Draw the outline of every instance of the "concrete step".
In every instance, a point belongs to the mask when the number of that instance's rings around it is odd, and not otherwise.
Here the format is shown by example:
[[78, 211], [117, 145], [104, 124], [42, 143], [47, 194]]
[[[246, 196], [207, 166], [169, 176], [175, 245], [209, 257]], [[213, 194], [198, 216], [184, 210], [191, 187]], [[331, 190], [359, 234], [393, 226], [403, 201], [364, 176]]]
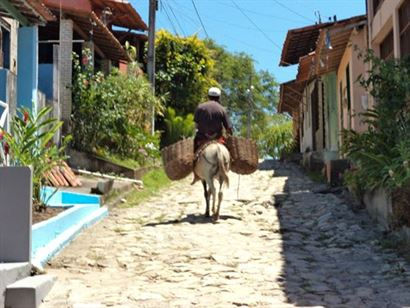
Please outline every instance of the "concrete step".
[[48, 293], [51, 289], [56, 279], [54, 276], [48, 275], [39, 275], [25, 278], [15, 282], [12, 284], [7, 286], [6, 290], [5, 301], [5, 308], [35, 308], [39, 306], [44, 298]]
[[5, 291], [6, 287], [14, 282], [30, 275], [31, 265], [27, 262], [18, 262], [16, 263], [0, 263], [0, 308], [4, 308], [5, 299], [4, 294], [5, 296]]

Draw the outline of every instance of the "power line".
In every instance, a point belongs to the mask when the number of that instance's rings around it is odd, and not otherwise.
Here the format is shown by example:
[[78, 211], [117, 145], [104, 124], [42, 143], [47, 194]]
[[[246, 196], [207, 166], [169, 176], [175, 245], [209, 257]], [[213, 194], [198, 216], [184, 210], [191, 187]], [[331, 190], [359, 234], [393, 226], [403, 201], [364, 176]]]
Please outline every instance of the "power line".
[[166, 3], [171, 12], [174, 17], [174, 18], [176, 21], [184, 36], [186, 36], [186, 32], [185, 34], [184, 30], [179, 22], [178, 18], [176, 16], [172, 7], [172, 6], [169, 5], [169, 3]]
[[174, 24], [169, 15], [166, 7], [164, 1], [161, 1], [163, 9], [173, 29], [176, 35], [179, 36], [178, 32]]
[[280, 50], [282, 50], [282, 47], [280, 46], [275, 42], [260, 28], [259, 27], [244, 11], [238, 6], [234, 0], [231, 0], [231, 1], [240, 12], [248, 19], [261, 34], [273, 44]]
[[209, 38], [209, 36], [204, 25], [202, 20], [200, 16], [196, 6], [194, 0], [191, 0], [191, 1], [193, 5], [199, 20], [205, 33], [207, 38]]
[[[269, 14], [259, 12], [243, 8], [242, 8], [243, 10], [252, 14], [253, 14], [266, 17], [277, 19], [285, 21], [292, 23], [294, 23], [298, 21], [289, 19], [279, 16], [277, 16]], [[221, 5], [232, 8], [236, 8], [235, 7], [226, 3], [220, 2], [222, 3], [218, 3]]]
[[[257, 31], [259, 30], [252, 28], [254, 27], [249, 27], [238, 24], [232, 23], [230, 23], [225, 20], [217, 19], [213, 17], [209, 17], [208, 15], [204, 14], [201, 15], [204, 17], [204, 20], [208, 20], [224, 24], [225, 26], [229, 26], [235, 28], [245, 29], [246, 30]], [[265, 32], [269, 32], [269, 31], [281, 33], [284, 31], [282, 30], [273, 30], [261, 29], [265, 31]], [[190, 10], [188, 8], [181, 5], [179, 5], [179, 11], [181, 14], [182, 9]], [[226, 4], [223, 4], [229, 7], [233, 7]], [[170, 6], [169, 2], [168, 5], [169, 6]], [[209, 28], [209, 24], [208, 22], [208, 26]], [[174, 7], [173, 7], [174, 9], [176, 8]]]
[[291, 9], [285, 5], [281, 3], [277, 0], [273, 0], [274, 2], [291, 12], [309, 21], [310, 22], [314, 22], [313, 20], [307, 17], [302, 15], [295, 11]]

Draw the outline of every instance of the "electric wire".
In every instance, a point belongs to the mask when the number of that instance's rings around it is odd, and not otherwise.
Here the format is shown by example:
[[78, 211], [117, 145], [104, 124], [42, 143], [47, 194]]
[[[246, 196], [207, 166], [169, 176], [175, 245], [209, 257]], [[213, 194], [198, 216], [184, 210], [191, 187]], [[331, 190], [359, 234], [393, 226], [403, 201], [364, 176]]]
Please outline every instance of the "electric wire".
[[[186, 36], [186, 34], [184, 30], [179, 22], [178, 18], [177, 18], [171, 5], [168, 4], [170, 3], [166, 3], [166, 4], [171, 12], [172, 16], [173, 15], [176, 22], [182, 32], [183, 35]], [[165, 6], [165, 1], [164, 4]]]
[[288, 7], [282, 3], [277, 0], [272, 0], [276, 3], [282, 7], [293, 13], [302, 18], [305, 18], [303, 19], [310, 21], [308, 22], [313, 22], [315, 21], [307, 17], [302, 15]]
[[201, 18], [197, 8], [194, 1], [195, 0], [191, 0], [191, 1], [196, 12], [198, 18], [206, 35], [207, 38], [209, 38], [209, 36], [207, 32], [203, 22]]
[[[275, 53], [275, 50], [265, 49], [267, 48], [262, 48], [250, 43], [239, 39], [235, 37], [225, 33], [222, 35], [230, 39], [245, 46], [250, 47], [261, 52], [272, 54], [272, 52]], [[184, 10], [185, 11], [181, 10], [181, 6], [180, 5], [180, 9], [178, 12], [180, 17], [189, 22], [196, 27], [197, 26], [198, 26], [197, 20], [192, 18], [188, 13], [189, 9], [186, 7], [182, 6]], [[218, 26], [214, 25], [208, 23], [208, 27], [209, 27], [221, 30], [222, 29]], [[254, 31], [259, 31], [256, 29], [247, 27], [246, 29]], [[173, 8], [175, 9], [174, 5]]]
[[270, 38], [255, 22], [238, 6], [234, 0], [231, 0], [231, 1], [240, 12], [247, 18], [249, 22], [251, 22], [258, 31], [268, 40], [275, 46], [279, 49], [282, 50], [282, 47]]
[[[252, 14], [276, 19], [286, 21], [293, 24], [297, 22], [299, 22], [298, 21], [290, 19], [285, 18], [280, 16], [277, 16], [269, 14], [259, 12], [243, 8], [242, 8], [243, 10]], [[221, 5], [232, 8], [236, 8], [235, 7], [226, 3], [220, 2], [222, 3], [218, 3]]]
[[170, 15], [169, 15], [166, 7], [163, 0], [162, 2], [161, 0], [162, 6], [162, 7], [172, 27], [176, 35], [179, 36], [178, 32], [173, 22], [170, 17]]

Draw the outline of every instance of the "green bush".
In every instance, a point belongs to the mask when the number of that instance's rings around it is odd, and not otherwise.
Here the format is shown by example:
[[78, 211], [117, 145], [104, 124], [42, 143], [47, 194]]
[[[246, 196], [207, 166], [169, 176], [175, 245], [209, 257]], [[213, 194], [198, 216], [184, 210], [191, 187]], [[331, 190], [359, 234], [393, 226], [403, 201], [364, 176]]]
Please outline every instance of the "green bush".
[[150, 157], [156, 157], [159, 153], [158, 149], [159, 141], [158, 135], [151, 136], [149, 128], [152, 107], [159, 113], [162, 109], [161, 101], [152, 94], [152, 90], [148, 82], [144, 77], [132, 75], [128, 76], [114, 70], [106, 77], [101, 72], [95, 73], [92, 68], [87, 66], [82, 69], [79, 63], [78, 56], [74, 56], [75, 75], [73, 89], [73, 112], [72, 119], [73, 147], [81, 151], [96, 153], [102, 150], [127, 158], [133, 158], [142, 164]]
[[[282, 157], [282, 155], [292, 152], [294, 149], [295, 145], [293, 133], [293, 123], [288, 117], [281, 114], [275, 114], [266, 118], [263, 122], [259, 121], [262, 125], [258, 128], [255, 124], [252, 128], [252, 137], [257, 143], [260, 157], [264, 157], [269, 156], [276, 159]], [[242, 135], [245, 135], [246, 129], [245, 124], [242, 128]]]
[[1, 131], [1, 139], [4, 152], [8, 154], [9, 164], [12, 166], [30, 166], [32, 170], [33, 188], [33, 197], [35, 205], [40, 205], [41, 201], [40, 194], [42, 185], [46, 184], [47, 180], [46, 175], [50, 170], [61, 163], [65, 159], [64, 150], [67, 143], [70, 139], [70, 136], [65, 137], [62, 144], [59, 148], [51, 141], [58, 130], [62, 125], [62, 122], [52, 118], [49, 115], [52, 109], [47, 106], [39, 111], [37, 115], [33, 115], [28, 109], [19, 109], [20, 116], [15, 116], [11, 122], [11, 133]]
[[365, 62], [370, 63], [372, 68], [368, 73], [368, 78], [360, 77], [359, 81], [377, 101], [373, 108], [362, 114], [368, 127], [367, 131], [360, 134], [347, 129], [343, 133], [344, 144], [341, 149], [353, 163], [354, 168], [350, 170], [346, 179], [347, 184], [355, 188], [359, 194], [368, 189], [372, 190], [379, 187], [385, 188], [392, 191], [396, 189], [410, 185], [410, 142], [409, 138], [410, 134], [410, 59], [382, 61], [370, 51], [363, 56]]
[[194, 116], [191, 114], [186, 115], [185, 117], [181, 116], [177, 116], [175, 111], [172, 107], [168, 107], [165, 116], [164, 121], [166, 125], [166, 130], [164, 134], [163, 143], [163, 147], [174, 143], [184, 138], [192, 137], [195, 133], [195, 127]]

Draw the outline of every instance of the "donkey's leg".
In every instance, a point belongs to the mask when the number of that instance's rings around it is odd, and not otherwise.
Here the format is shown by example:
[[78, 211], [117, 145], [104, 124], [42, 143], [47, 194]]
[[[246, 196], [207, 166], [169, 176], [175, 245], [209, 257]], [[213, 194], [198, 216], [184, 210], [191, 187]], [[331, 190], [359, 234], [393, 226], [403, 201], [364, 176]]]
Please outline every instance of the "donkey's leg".
[[208, 193], [206, 181], [203, 180], [202, 182], [204, 189], [204, 195], [206, 203], [206, 206], [205, 217], [210, 217], [209, 200], [209, 193]]
[[211, 179], [208, 183], [210, 189], [210, 193], [212, 196], [212, 208], [213, 220], [215, 221], [217, 220], [216, 215], [216, 190], [213, 179], [211, 177]]
[[220, 185], [219, 187], [218, 198], [217, 211], [215, 217], [216, 215], [216, 219], [214, 220], [219, 220], [220, 208], [223, 197], [223, 185], [224, 181], [221, 177], [219, 180]]

